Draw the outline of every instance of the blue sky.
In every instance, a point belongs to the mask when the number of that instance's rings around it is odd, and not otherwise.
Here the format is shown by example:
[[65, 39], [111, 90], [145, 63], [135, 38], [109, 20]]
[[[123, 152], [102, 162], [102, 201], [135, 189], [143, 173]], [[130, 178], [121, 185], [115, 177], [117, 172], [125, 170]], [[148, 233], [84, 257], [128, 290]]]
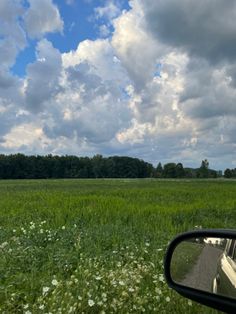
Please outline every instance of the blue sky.
[[[96, 19], [94, 10], [104, 5], [104, 0], [67, 0], [69, 1], [61, 0], [54, 0], [54, 3], [57, 5], [64, 23], [63, 34], [59, 33], [48, 33], [45, 37], [52, 42], [54, 47], [60, 50], [60, 52], [67, 52], [71, 50], [75, 50], [80, 42], [87, 39], [94, 40], [99, 37], [99, 26], [108, 22], [106, 18]], [[35, 59], [35, 49], [37, 41], [28, 39], [27, 47], [18, 54], [16, 62], [12, 68], [13, 73], [19, 76], [24, 76], [25, 74], [27, 64], [32, 63]], [[130, 7], [127, 0], [120, 1], [116, 2], [120, 10], [128, 10]], [[109, 25], [110, 30], [112, 31], [112, 25]], [[28, 6], [27, 1], [24, 6]]]
[[221, 0], [216, 2], [202, 1], [200, 6], [195, 0], [129, 0], [93, 0], [0, 0], [0, 152], [6, 154], [21, 152], [25, 154], [72, 154], [81, 156], [106, 155], [126, 155], [140, 158], [153, 163], [181, 162], [186, 166], [198, 167], [206, 157], [213, 169], [236, 168], [236, 56], [236, 34], [235, 30], [236, 12], [236, 2]]

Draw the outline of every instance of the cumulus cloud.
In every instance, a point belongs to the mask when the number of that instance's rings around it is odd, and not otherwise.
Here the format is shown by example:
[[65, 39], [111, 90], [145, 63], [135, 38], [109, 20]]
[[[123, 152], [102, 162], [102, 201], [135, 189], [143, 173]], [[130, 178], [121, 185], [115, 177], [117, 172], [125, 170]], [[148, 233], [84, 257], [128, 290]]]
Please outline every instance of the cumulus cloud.
[[152, 78], [155, 70], [155, 66], [159, 63], [163, 47], [146, 32], [143, 26], [144, 20], [143, 12], [138, 2], [137, 1], [132, 3], [132, 9], [127, 12], [123, 12], [121, 16], [114, 20], [114, 26], [115, 30], [112, 39], [112, 44], [116, 52], [118, 57], [121, 61], [129, 76], [132, 80], [136, 88], [140, 90], [145, 87], [146, 83]]
[[113, 1], [106, 1], [105, 5], [103, 6], [96, 7], [94, 10], [96, 20], [97, 19], [102, 19], [100, 18], [106, 19], [109, 21], [110, 21], [116, 17], [120, 15], [121, 11], [117, 4]]
[[27, 11], [24, 16], [25, 24], [28, 33], [31, 38], [41, 38], [45, 34], [51, 32], [63, 32], [63, 21], [60, 16], [60, 13], [56, 5], [50, 0], [28, 0], [30, 5], [29, 9]]
[[52, 115], [52, 122], [49, 124], [46, 123], [44, 130], [48, 137], [53, 138], [60, 136], [64, 136], [77, 141], [83, 140], [92, 145], [111, 141], [115, 136], [116, 132], [122, 127], [129, 124], [129, 109], [127, 108], [125, 100], [122, 99], [123, 95], [121, 90], [115, 81], [111, 80], [107, 81], [97, 74], [92, 65], [86, 62], [81, 62], [73, 66], [70, 66], [65, 69], [63, 85], [64, 89], [57, 97], [58, 111]]
[[20, 18], [24, 14], [24, 9], [19, 0], [12, 1], [2, 0], [0, 3], [0, 58], [1, 62], [0, 67], [6, 69], [13, 65], [14, 65], [16, 57], [20, 50], [24, 49], [26, 45], [26, 36], [24, 31], [20, 22]]
[[158, 0], [156, 1], [148, 0], [146, 1], [141, 1], [145, 14], [146, 23], [147, 27], [155, 37], [174, 48], [179, 48], [188, 51], [190, 55], [199, 56], [205, 58], [212, 63], [219, 62], [223, 60], [235, 60], [236, 52], [236, 46], [233, 44], [236, 39], [235, 27], [236, 11], [236, 5], [235, 1], [215, 0], [217, 1], [205, 0], [196, 1], [192, 0]]
[[217, 68], [213, 68], [201, 60], [197, 60], [190, 62], [190, 67], [188, 67], [186, 75], [188, 78], [185, 83], [184, 90], [180, 98], [181, 107], [185, 113], [193, 118], [208, 119], [212, 117], [218, 117], [227, 115], [236, 115], [236, 109], [235, 105], [236, 93], [234, 87], [233, 87], [224, 67]]
[[86, 40], [80, 43], [75, 51], [71, 51], [62, 55], [63, 63], [64, 67], [74, 66], [82, 62], [86, 62], [90, 64], [93, 69], [94, 73], [100, 76], [104, 80], [111, 81], [109, 80], [114, 80], [118, 83], [124, 85], [128, 82], [126, 70], [121, 64], [119, 59], [117, 58], [116, 53], [117, 51], [113, 49], [109, 39], [98, 39], [94, 41], [90, 40]]
[[99, 27], [99, 33], [101, 37], [105, 37], [104, 38], [109, 36], [110, 34], [110, 30], [109, 26], [108, 26], [105, 24], [101, 25]]
[[20, 23], [20, 16], [21, 18], [24, 12], [24, 9], [21, 3], [21, 1], [17, 0], [10, 1], [4, 0], [0, 1], [0, 35], [9, 39], [14, 39], [15, 43], [19, 48], [23, 48], [25, 46], [26, 42], [25, 34], [23, 29]]
[[[130, 10], [121, 11], [114, 0], [95, 9], [95, 16], [100, 24], [102, 37], [95, 40], [85, 40], [79, 43], [77, 49], [61, 54], [48, 39], [42, 38], [47, 32], [63, 31], [63, 24], [58, 9], [52, 1], [30, 0], [30, 9], [22, 8], [21, 1], [5, 1], [0, 2], [0, 17], [4, 27], [0, 28], [3, 35], [0, 42], [0, 146], [7, 151], [19, 150], [28, 153], [48, 153], [92, 155], [96, 153], [109, 154], [121, 154], [139, 157], [155, 163], [159, 161], [181, 161], [185, 164], [198, 166], [203, 158], [208, 158], [216, 167], [233, 166], [236, 161], [234, 157], [236, 146], [236, 110], [235, 101], [236, 97], [235, 22], [236, 9], [234, 1], [215, 0], [217, 1], [203, 0], [197, 3], [193, 0], [130, 0]], [[27, 65], [25, 77], [21, 79], [11, 74], [10, 67], [14, 64], [16, 56], [26, 43], [26, 37], [22, 20], [30, 37], [39, 39], [36, 46], [36, 61]], [[22, 133], [25, 140], [18, 141]]]
[[37, 59], [34, 63], [27, 65], [27, 77], [25, 83], [24, 90], [26, 103], [26, 107], [31, 111], [38, 112], [42, 110], [42, 106], [56, 95], [59, 90], [59, 83], [61, 71], [61, 55], [59, 51], [53, 47], [51, 43], [48, 40], [44, 39], [39, 41], [37, 45], [37, 51], [36, 55]]

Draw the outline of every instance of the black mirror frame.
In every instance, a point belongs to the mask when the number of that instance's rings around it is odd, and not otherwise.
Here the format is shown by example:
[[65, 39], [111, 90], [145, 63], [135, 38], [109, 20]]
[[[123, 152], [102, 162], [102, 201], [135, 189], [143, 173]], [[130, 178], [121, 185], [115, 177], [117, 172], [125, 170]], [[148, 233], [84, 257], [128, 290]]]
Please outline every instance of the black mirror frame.
[[217, 295], [202, 291], [192, 288], [183, 286], [176, 283], [172, 280], [170, 272], [170, 265], [173, 253], [174, 250], [179, 243], [189, 238], [208, 237], [236, 238], [236, 230], [214, 229], [202, 229], [184, 233], [177, 236], [172, 240], [168, 247], [164, 260], [164, 272], [167, 283], [169, 287], [173, 289], [183, 296], [197, 302], [212, 308], [228, 313], [236, 313], [236, 300], [231, 299], [223, 296]]

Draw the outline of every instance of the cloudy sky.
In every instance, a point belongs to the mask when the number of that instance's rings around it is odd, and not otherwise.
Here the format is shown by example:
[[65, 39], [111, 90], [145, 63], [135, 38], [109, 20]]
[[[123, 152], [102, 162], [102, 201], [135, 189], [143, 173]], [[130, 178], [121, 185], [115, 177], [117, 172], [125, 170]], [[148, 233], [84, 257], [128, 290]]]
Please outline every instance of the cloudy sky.
[[153, 163], [182, 162], [186, 166], [199, 166], [202, 159], [207, 158], [213, 169], [236, 168], [236, 1], [232, 0], [107, 0], [0, 0], [0, 152], [6, 154], [20, 152], [26, 154], [72, 154], [82, 156], [91, 156], [95, 154], [112, 155], [125, 155], [137, 157]]

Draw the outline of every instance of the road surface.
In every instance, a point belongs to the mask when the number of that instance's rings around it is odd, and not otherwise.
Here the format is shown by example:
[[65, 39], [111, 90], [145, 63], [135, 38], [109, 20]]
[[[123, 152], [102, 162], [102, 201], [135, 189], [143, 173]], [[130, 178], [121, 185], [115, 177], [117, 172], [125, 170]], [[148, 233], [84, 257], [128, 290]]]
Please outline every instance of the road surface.
[[218, 260], [223, 251], [218, 248], [212, 246], [207, 244], [205, 244], [205, 246], [202, 251], [198, 258], [196, 263], [194, 266], [181, 282], [182, 285], [209, 292], [212, 292], [212, 281], [216, 274]]

